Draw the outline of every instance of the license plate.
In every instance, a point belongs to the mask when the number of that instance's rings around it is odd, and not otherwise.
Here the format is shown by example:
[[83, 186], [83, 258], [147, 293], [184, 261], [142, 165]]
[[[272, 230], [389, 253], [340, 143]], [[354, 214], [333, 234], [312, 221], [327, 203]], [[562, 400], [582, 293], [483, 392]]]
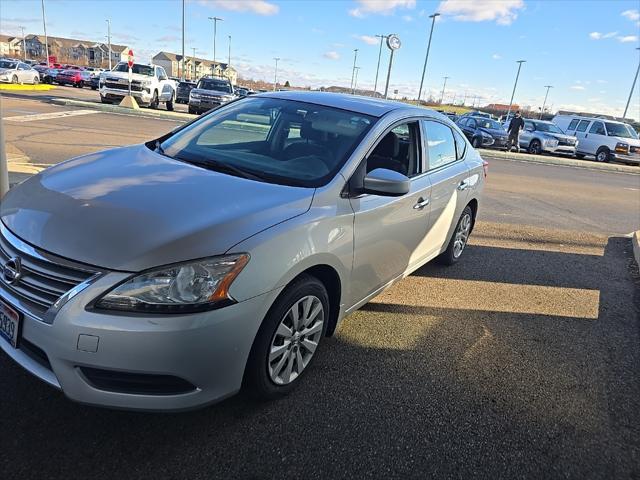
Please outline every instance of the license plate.
[[3, 301], [0, 299], [0, 335], [5, 339], [16, 349], [19, 336], [21, 315]]

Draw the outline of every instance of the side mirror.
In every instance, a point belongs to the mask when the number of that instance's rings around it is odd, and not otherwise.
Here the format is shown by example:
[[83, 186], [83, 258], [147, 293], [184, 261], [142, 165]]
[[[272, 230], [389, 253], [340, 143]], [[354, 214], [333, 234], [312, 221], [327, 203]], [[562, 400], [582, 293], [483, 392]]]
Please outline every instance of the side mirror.
[[364, 179], [363, 186], [363, 193], [385, 196], [401, 196], [407, 194], [410, 190], [410, 179], [404, 175], [395, 171], [383, 168], [377, 168], [367, 174]]

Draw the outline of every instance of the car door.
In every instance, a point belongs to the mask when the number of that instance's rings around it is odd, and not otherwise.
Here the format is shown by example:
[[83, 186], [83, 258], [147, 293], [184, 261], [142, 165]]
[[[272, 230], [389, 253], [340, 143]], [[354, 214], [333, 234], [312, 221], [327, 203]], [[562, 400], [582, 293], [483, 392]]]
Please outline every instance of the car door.
[[434, 119], [422, 121], [422, 129], [426, 142], [426, 146], [428, 173], [431, 185], [431, 209], [428, 232], [418, 249], [422, 257], [430, 259], [445, 249], [461, 214], [467, 204], [468, 188], [474, 183], [468, 167], [464, 160], [467, 148], [456, 150], [456, 135], [459, 143], [464, 141], [460, 134], [445, 124]]
[[590, 150], [589, 144], [590, 142], [586, 141], [588, 137], [587, 134], [587, 130], [591, 121], [589, 120], [580, 120], [576, 127], [574, 134], [579, 142], [578, 146], [580, 151], [589, 154], [596, 154]]
[[[375, 146], [369, 153], [352, 178], [362, 178], [366, 172], [379, 168], [386, 168], [404, 173], [410, 178], [410, 192], [398, 197], [383, 196], [368, 194], [360, 195], [350, 199], [354, 214], [354, 255], [351, 282], [351, 306], [355, 305], [375, 292], [408, 270], [420, 260], [416, 255], [416, 249], [427, 233], [430, 210], [430, 179], [425, 173], [420, 126], [418, 120], [398, 122], [380, 136]], [[407, 165], [406, 171], [400, 168], [401, 163]]]
[[524, 128], [520, 133], [519, 140], [520, 147], [528, 147], [530, 143], [533, 138], [533, 133], [535, 129], [534, 123], [526, 119], [525, 123]]
[[16, 75], [20, 83], [26, 83], [30, 80], [27, 69], [27, 65], [21, 62], [17, 65]]
[[604, 122], [600, 121], [593, 121], [589, 130], [585, 132], [579, 142], [580, 150], [595, 155], [597, 151], [603, 144], [602, 137], [606, 137], [606, 132]]

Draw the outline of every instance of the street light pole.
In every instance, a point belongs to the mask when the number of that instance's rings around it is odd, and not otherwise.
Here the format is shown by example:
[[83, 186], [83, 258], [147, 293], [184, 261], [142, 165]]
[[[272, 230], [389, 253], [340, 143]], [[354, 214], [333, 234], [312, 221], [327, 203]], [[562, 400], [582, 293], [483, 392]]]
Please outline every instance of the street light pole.
[[216, 60], [216, 46], [217, 26], [217, 22], [219, 21], [223, 21], [223, 19], [219, 17], [213, 16], [215, 17], [209, 17], [207, 18], [213, 21], [214, 28], [213, 41], [213, 61], [215, 64]]
[[444, 79], [443, 87], [441, 95], [440, 104], [442, 104], [444, 97], [447, 80], [451, 77], [447, 76], [445, 76]]
[[24, 34], [25, 27], [23, 26], [18, 27], [20, 28], [22, 32], [23, 46], [23, 59], [26, 63], [26, 45], [25, 32]]
[[518, 65], [518, 68], [516, 77], [513, 90], [508, 109], [506, 118], [507, 120], [508, 121], [516, 89], [519, 76], [522, 64], [527, 62], [525, 61], [527, 60], [519, 60], [517, 61]]
[[229, 43], [228, 48], [228, 67], [232, 66], [231, 65], [231, 35], [228, 35], [228, 39]]
[[108, 27], [108, 56], [109, 70], [113, 69], [112, 68], [112, 50], [111, 41], [110, 22], [110, 18], [106, 20]]
[[193, 79], [191, 80], [195, 81], [196, 79], [196, 57], [195, 59], [196, 52], [196, 48], [194, 47], [192, 47], [193, 55], [192, 54], [193, 70]]
[[376, 73], [374, 85], [374, 98], [377, 91], [377, 85], [379, 73], [379, 69], [380, 65], [383, 42], [387, 37], [386, 35], [377, 35], [375, 36], [380, 38], [380, 43], [378, 59], [376, 71]]
[[44, 0], [41, 0], [42, 12], [43, 24], [45, 40], [45, 50], [47, 67], [49, 67], [50, 66], [49, 61], [49, 56], [48, 41], [46, 27], [46, 20], [45, 5]]
[[[632, 85], [626, 105], [624, 111], [623, 115], [623, 119], [627, 117], [626, 116], [631, 99], [633, 94], [640, 70], [640, 61], [639, 61], [635, 76]], [[639, 46], [636, 50], [640, 50]]]
[[354, 83], [354, 77], [356, 69], [356, 65], [358, 49], [354, 49], [354, 59], [352, 71], [351, 83], [350, 86], [351, 92], [353, 95], [354, 91], [353, 85]]
[[548, 85], [544, 87], [547, 89], [546, 92], [539, 118], [540, 119], [542, 119], [542, 115], [543, 115], [550, 88], [554, 88], [553, 87], [552, 85]]
[[280, 59], [280, 57], [274, 57], [275, 63], [274, 82], [274, 86], [273, 90], [276, 91], [277, 87], [277, 76], [278, 66], [278, 62]]
[[355, 76], [353, 88], [353, 92], [351, 93], [355, 93], [355, 92], [357, 88], [358, 75], [358, 71], [362, 68], [360, 67], [355, 67]]
[[395, 50], [399, 49], [401, 46], [401, 42], [399, 37], [395, 34], [389, 34], [386, 41], [388, 47], [390, 51], [390, 55], [387, 76], [385, 87], [384, 98], [387, 99], [388, 97], [388, 93], [390, 78], [392, 67]]
[[182, 56], [181, 61], [182, 65], [181, 72], [181, 79], [184, 80], [186, 76], [185, 75], [185, 0], [182, 0]]
[[428, 42], [428, 46], [425, 58], [421, 80], [419, 89], [418, 98], [418, 103], [420, 102], [423, 85], [429, 55], [432, 37], [434, 26], [436, 19], [436, 17], [440, 15], [438, 12], [433, 14], [428, 17], [432, 19], [432, 23]]

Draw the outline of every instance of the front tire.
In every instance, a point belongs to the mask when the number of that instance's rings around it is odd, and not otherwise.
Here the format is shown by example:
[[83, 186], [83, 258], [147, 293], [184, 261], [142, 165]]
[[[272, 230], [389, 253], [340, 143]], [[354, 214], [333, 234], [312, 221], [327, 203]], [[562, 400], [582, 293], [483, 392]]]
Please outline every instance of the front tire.
[[327, 292], [323, 284], [312, 275], [302, 274], [282, 292], [267, 314], [254, 340], [245, 371], [244, 386], [251, 395], [262, 400], [267, 400], [282, 397], [294, 389], [317, 355], [319, 343], [325, 334], [329, 317], [329, 301]]
[[152, 98], [149, 104], [149, 108], [152, 109], [157, 109], [159, 104], [158, 93], [156, 90], [154, 90]]
[[600, 147], [602, 148], [599, 148], [595, 155], [596, 161], [603, 163], [609, 162], [609, 149], [605, 147]]
[[10, 83], [17, 84], [18, 84], [18, 77], [15, 75], [12, 76], [12, 82]]
[[472, 146], [476, 149], [480, 148], [481, 146], [481, 142], [479, 138], [478, 137], [474, 137], [472, 140]]
[[541, 154], [542, 150], [540, 141], [536, 140], [532, 140], [528, 148], [528, 153], [535, 155]]
[[446, 250], [438, 258], [439, 263], [446, 265], [453, 265], [459, 261], [466, 247], [473, 223], [473, 212], [470, 206], [467, 205], [463, 211], [458, 221], [455, 229]]

